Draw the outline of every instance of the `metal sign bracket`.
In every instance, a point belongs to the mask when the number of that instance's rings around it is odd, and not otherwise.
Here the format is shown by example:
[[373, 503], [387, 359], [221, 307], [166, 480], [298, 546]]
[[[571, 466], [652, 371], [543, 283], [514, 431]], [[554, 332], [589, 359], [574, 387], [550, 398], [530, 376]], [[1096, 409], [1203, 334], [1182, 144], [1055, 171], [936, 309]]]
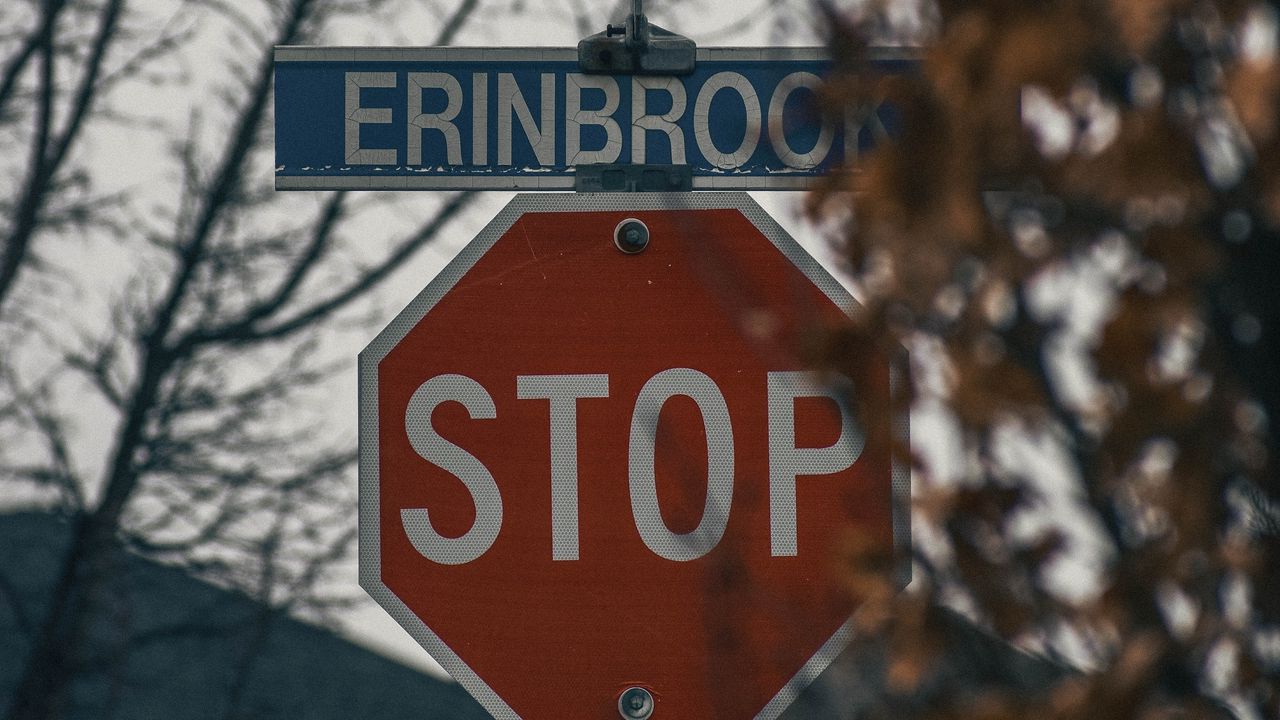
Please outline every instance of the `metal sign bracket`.
[[582, 72], [589, 74], [689, 75], [695, 70], [696, 45], [693, 40], [649, 23], [643, 12], [643, 0], [632, 0], [632, 11], [623, 26], [607, 25], [606, 31], [581, 40], [578, 45], [579, 65]]
[[[696, 62], [696, 44], [690, 39], [649, 23], [643, 12], [643, 0], [632, 0], [632, 10], [623, 26], [607, 25], [606, 31], [581, 40], [578, 45], [579, 69], [586, 74], [616, 74], [681, 76], [693, 74]], [[575, 169], [574, 189], [578, 192], [687, 192], [693, 189], [692, 167], [684, 165], [631, 164], [579, 164]]]
[[692, 167], [687, 165], [635, 164], [589, 164], [575, 166], [575, 192], [686, 192], [693, 190], [693, 176]]

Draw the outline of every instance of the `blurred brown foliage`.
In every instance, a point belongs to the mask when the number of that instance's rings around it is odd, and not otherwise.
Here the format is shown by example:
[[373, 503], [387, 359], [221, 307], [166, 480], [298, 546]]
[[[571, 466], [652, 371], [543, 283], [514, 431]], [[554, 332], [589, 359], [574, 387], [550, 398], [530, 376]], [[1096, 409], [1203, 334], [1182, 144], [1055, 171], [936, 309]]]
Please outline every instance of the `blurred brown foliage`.
[[[873, 3], [854, 14], [829, 8], [837, 68], [833, 106], [882, 100], [897, 109], [899, 132], [811, 197], [810, 211], [833, 226], [866, 302], [851, 326], [830, 343], [827, 362], [858, 378], [850, 347], [907, 345], [913, 353], [915, 407], [941, 406], [960, 440], [960, 470], [947, 473], [914, 456], [915, 582], [905, 595], [871, 592], [857, 552], [850, 557], [860, 595], [874, 599], [859, 617], [891, 648], [886, 692], [912, 694], [949, 653], [933, 608], [956, 607], [999, 637], [1062, 662], [1062, 679], [1035, 696], [975, 686], [945, 688], [915, 707], [923, 717], [1149, 718], [1204, 717], [1280, 718], [1280, 432], [1280, 167], [1280, 8], [1272, 2], [1181, 0], [940, 0], [917, 73], [878, 77], [869, 66], [870, 42], [888, 23], [890, 7]], [[1068, 518], [1031, 518], [1049, 513], [1044, 476], [1057, 477], [1097, 537], [1096, 549], [1081, 548]], [[1046, 439], [1064, 460], [1010, 463], [1007, 449]], [[1073, 579], [1063, 555], [1083, 553], [1098, 577]]]

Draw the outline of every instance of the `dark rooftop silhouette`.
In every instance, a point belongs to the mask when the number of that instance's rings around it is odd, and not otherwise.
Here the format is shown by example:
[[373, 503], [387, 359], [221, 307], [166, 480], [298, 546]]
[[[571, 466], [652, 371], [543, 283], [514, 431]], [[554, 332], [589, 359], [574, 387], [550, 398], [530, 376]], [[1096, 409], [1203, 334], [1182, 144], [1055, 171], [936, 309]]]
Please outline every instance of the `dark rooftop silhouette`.
[[[458, 686], [429, 676], [346, 641], [328, 631], [278, 613], [266, 615], [262, 605], [247, 596], [200, 581], [181, 571], [129, 554], [111, 582], [110, 607], [98, 616], [110, 619], [89, 629], [91, 651], [65, 699], [64, 717], [70, 719], [209, 720], [238, 717], [260, 719], [354, 720], [359, 718], [480, 720], [489, 716]], [[38, 624], [70, 533], [69, 521], [45, 513], [0, 515], [0, 665], [0, 714], [5, 711], [24, 667], [32, 626]]]

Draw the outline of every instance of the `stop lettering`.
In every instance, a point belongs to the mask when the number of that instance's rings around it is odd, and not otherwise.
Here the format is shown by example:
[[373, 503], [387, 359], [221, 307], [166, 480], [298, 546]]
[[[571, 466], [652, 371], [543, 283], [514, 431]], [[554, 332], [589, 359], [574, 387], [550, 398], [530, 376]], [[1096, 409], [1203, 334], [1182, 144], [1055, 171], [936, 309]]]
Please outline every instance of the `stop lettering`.
[[[724, 396], [712, 378], [687, 367], [662, 371], [646, 382], [635, 401], [628, 444], [628, 480], [632, 510], [638, 532], [651, 552], [670, 560], [691, 561], [708, 554], [722, 539], [732, 507], [734, 482], [734, 433]], [[865, 443], [839, 395], [814, 383], [804, 372], [768, 372], [768, 406], [769, 502], [770, 549], [773, 556], [796, 556], [796, 479], [798, 475], [833, 474], [851, 467]], [[406, 411], [405, 430], [415, 451], [425, 460], [455, 475], [471, 494], [476, 513], [470, 529], [457, 538], [442, 536], [431, 524], [428, 507], [401, 510], [405, 532], [416, 549], [429, 560], [446, 565], [469, 563], [484, 555], [501, 531], [504, 509], [498, 482], [481, 460], [442, 437], [430, 422], [435, 409], [444, 402], [459, 402], [473, 419], [496, 419], [495, 401], [480, 383], [462, 374], [447, 374], [428, 379], [413, 393]], [[609, 375], [522, 375], [517, 377], [518, 398], [550, 401], [550, 431], [551, 554], [553, 561], [579, 559], [577, 402], [583, 398], [608, 398]], [[702, 517], [693, 531], [679, 534], [649, 519], [661, 516], [656, 489], [656, 437], [661, 408], [674, 396], [690, 397], [698, 407], [707, 440], [707, 492]], [[835, 444], [820, 448], [796, 448], [794, 411], [797, 396], [830, 398], [840, 410], [842, 430]]]

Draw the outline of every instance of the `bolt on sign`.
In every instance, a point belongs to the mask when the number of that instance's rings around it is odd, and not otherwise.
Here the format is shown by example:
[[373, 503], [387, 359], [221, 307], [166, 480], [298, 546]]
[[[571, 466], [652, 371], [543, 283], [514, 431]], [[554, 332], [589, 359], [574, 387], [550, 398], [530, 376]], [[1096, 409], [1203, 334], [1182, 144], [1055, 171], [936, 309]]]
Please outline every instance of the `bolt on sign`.
[[[744, 193], [620, 194], [518, 195], [360, 354], [360, 578], [365, 589], [495, 717], [535, 720], [630, 718], [777, 718], [847, 645], [857, 601], [841, 578], [839, 547], [869, 543], [903, 558], [908, 539], [907, 470], [890, 455], [888, 437], [905, 441], [906, 417], [854, 417], [852, 396], [890, 398], [905, 380], [903, 357], [871, 357], [872, 374], [859, 385], [811, 373], [797, 352], [854, 306], [851, 296]], [[906, 582], [906, 563], [899, 563], [896, 580]]]
[[[895, 124], [891, 107], [852, 108], [841, 118], [820, 112], [816, 100], [830, 63], [825, 50], [810, 48], [698, 48], [696, 70], [685, 76], [583, 74], [575, 48], [399, 48], [279, 47], [275, 52], [276, 188], [285, 189], [574, 189], [575, 167], [593, 164], [664, 164], [691, 167], [694, 189], [800, 189], [888, 134]], [[875, 62], [884, 72], [903, 72], [912, 62], [905, 53], [881, 48]]]

